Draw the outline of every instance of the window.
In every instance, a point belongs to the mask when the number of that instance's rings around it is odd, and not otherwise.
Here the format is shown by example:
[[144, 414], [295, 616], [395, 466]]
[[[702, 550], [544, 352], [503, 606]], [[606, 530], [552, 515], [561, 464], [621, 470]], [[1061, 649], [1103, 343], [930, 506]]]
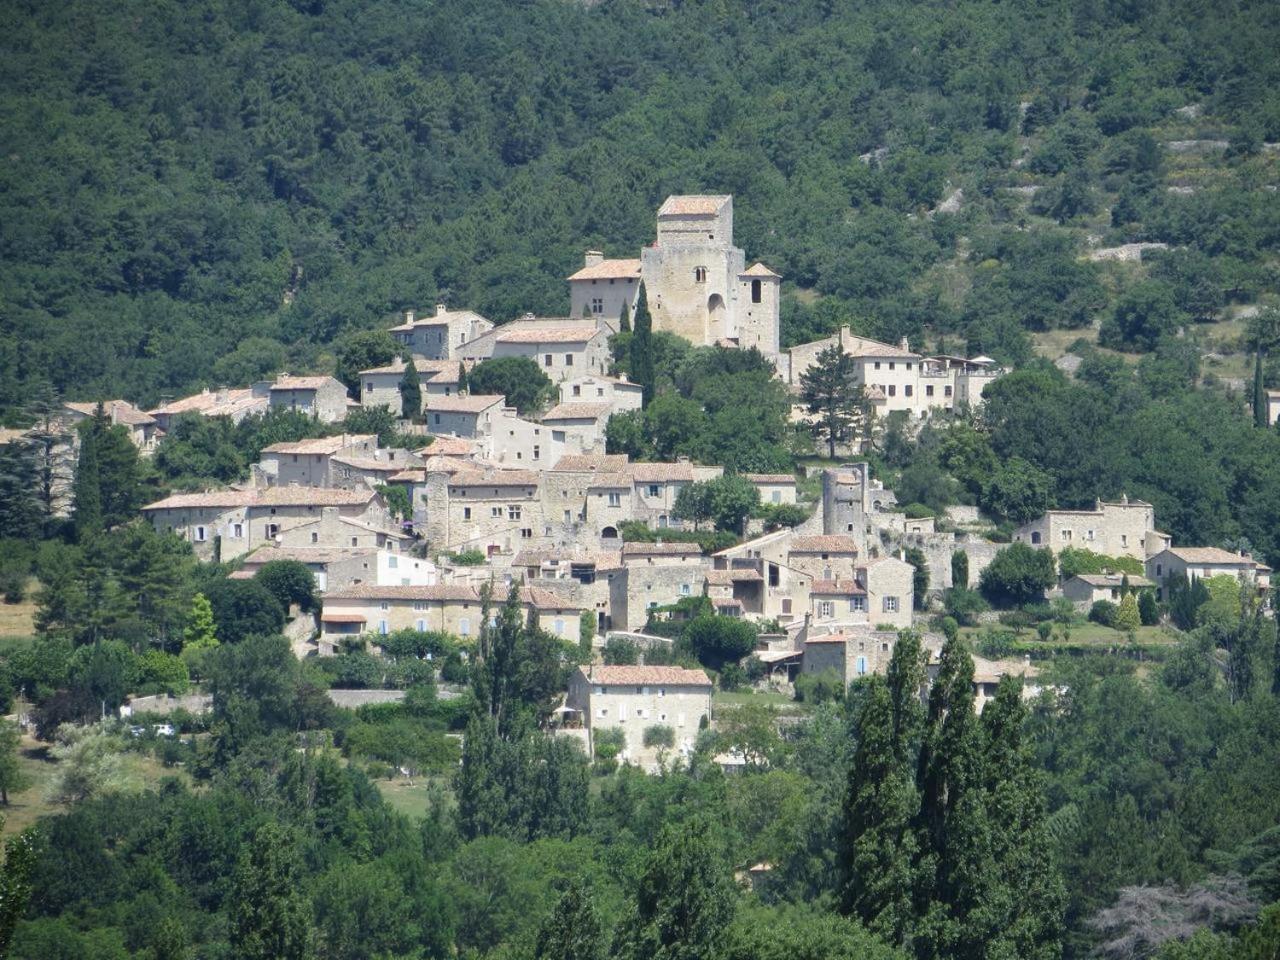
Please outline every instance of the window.
[[279, 527], [277, 523], [267, 523], [265, 526], [266, 536], [269, 538], [274, 538], [278, 535]]
[[875, 370], [879, 370], [881, 369], [881, 365], [880, 361], [875, 361], [874, 364], [874, 368]]
[[472, 516], [471, 507], [463, 507], [463, 520], [470, 520]]
[[426, 623], [425, 619], [417, 619], [416, 622], [416, 630], [419, 632], [426, 632]]
[[890, 361], [888, 365], [888, 369], [890, 370], [894, 370], [895, 368], [895, 362]]
[[695, 282], [702, 283], [706, 282], [707, 271], [705, 267], [696, 267], [694, 272], [695, 278]]
[[441, 422], [441, 416], [438, 412], [433, 415], [433, 421], [435, 425], [439, 425]]
[[581, 397], [581, 385], [574, 385], [572, 388], [572, 395], [575, 397]]
[[491, 506], [491, 518], [496, 518], [500, 519], [503, 514], [503, 508], [500, 506]]
[[776, 490], [771, 493], [771, 502], [774, 504], [781, 504], [781, 492]]
[[1086, 540], [1091, 541], [1095, 540], [1095, 531], [1092, 529], [1088, 529], [1086, 532]]
[[862, 676], [867, 673], [867, 658], [864, 656], [860, 656], [856, 658], [855, 667], [855, 671], [857, 675]]
[[202, 526], [197, 526], [195, 530], [195, 538], [197, 542], [204, 542], [207, 538], [207, 534], [206, 527]]
[[658, 484], [650, 484], [648, 487], [648, 495], [651, 497], [658, 497], [659, 495], [660, 488]]
[[888, 396], [892, 397], [896, 395], [896, 385], [890, 384], [887, 389]]
[[850, 608], [851, 612], [859, 612], [865, 610], [865, 598], [860, 596], [855, 596], [850, 598]]
[[388, 557], [388, 565], [389, 569], [398, 569], [398, 557], [393, 555]]
[[573, 354], [567, 353], [565, 356], [565, 366], [569, 367], [573, 366]]
[[895, 613], [899, 611], [899, 598], [895, 596], [887, 596], [882, 598], [882, 611], [886, 613]]
[[522, 539], [532, 539], [533, 535], [532, 528], [521, 528], [520, 535]]
[[1156, 568], [1156, 573], [1157, 577], [1162, 576], [1163, 571], [1161, 563], [1157, 563]]
[[532, 458], [534, 460], [540, 460], [540, 445], [533, 445]]
[[912, 385], [904, 385], [904, 395], [910, 397], [913, 393], [913, 389]]
[[1127, 535], [1122, 534], [1120, 538], [1122, 547], [1127, 547]]
[[952, 395], [952, 390], [953, 388], [949, 385], [944, 385], [944, 397], [949, 399]]
[[912, 368], [912, 363], [908, 361], [905, 365], [906, 370], [911, 370]]
[[685, 583], [680, 585], [680, 592], [681, 596], [691, 596], [691, 587], [689, 583]]
[[516, 521], [521, 519], [521, 507], [518, 505], [508, 505], [508, 520]]
[[1072, 539], [1072, 531], [1068, 529], [1060, 530], [1060, 537], [1063, 542], [1070, 542]]
[[548, 353], [544, 357], [544, 366], [550, 368], [553, 364], [553, 355]]
[[926, 385], [926, 397], [934, 397], [934, 385]]
[[389, 609], [389, 602], [384, 600], [380, 602], [380, 610], [385, 611]]
[[598, 707], [596, 713], [597, 720], [598, 719], [606, 718], [608, 714], [607, 708], [603, 707]]
[[603, 314], [603, 298], [593, 298], [591, 302], [591, 309], [593, 314]]
[[415, 611], [421, 611], [425, 609], [425, 603], [422, 601], [414, 601], [412, 608]]
[[770, 563], [768, 567], [768, 585], [771, 587], [778, 587], [780, 583], [780, 570], [778, 565]]
[[1041, 534], [1037, 531], [1033, 531], [1031, 535], [1031, 541], [1032, 545], [1041, 543]]
[[374, 390], [374, 386], [371, 381], [367, 381], [365, 385], [365, 392], [371, 394]]
[[389, 631], [388, 628], [388, 620], [379, 620], [379, 628], [378, 632], [382, 635], [387, 635]]
[[830, 618], [834, 616], [834, 605], [832, 601], [824, 600], [818, 602], [818, 616], [824, 618]]
[[621, 507], [621, 494], [617, 492], [609, 492], [608, 497], [608, 505], [611, 507]]
[[558, 636], [563, 636], [565, 623], [563, 619], [555, 619], [553, 626], [553, 631]]
[[238, 539], [243, 537], [243, 525], [240, 523], [233, 523], [233, 537]]
[[464, 637], [470, 636], [470, 625], [469, 618], [464, 617], [459, 619], [458, 624], [459, 634]]
[[758, 279], [754, 279], [751, 284], [751, 302], [757, 304], [762, 303], [762, 282]]

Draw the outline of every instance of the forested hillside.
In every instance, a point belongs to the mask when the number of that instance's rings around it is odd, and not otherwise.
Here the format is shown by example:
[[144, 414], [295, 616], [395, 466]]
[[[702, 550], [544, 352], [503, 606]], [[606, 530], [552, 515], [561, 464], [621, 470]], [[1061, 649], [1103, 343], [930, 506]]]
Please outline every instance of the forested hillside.
[[[670, 191], [733, 192], [739, 244], [787, 276], [784, 340], [801, 342], [845, 321], [881, 338], [926, 337], [1015, 361], [1031, 357], [1030, 333], [1101, 325], [1104, 345], [1147, 351], [1179, 326], [1274, 291], [1280, 212], [1278, 157], [1266, 144], [1280, 139], [1280, 32], [1270, 3], [831, 3], [826, 0], [652, 2], [328, 1], [13, 2], [0, 9], [0, 123], [6, 145], [0, 193], [0, 406], [11, 420], [37, 380], [77, 398], [123, 395], [144, 405], [203, 384], [244, 381], [276, 370], [330, 367], [329, 344], [347, 332], [386, 325], [393, 312], [443, 299], [499, 319], [567, 309], [566, 276], [589, 245], [622, 256], [651, 240], [654, 207]], [[1140, 265], [1092, 263], [1086, 250], [1134, 241], [1164, 242], [1184, 249]]]

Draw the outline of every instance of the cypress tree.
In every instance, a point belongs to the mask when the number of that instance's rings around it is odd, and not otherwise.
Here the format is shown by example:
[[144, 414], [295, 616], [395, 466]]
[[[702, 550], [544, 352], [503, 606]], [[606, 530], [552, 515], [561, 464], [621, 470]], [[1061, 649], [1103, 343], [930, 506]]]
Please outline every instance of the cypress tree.
[[619, 320], [619, 333], [625, 333], [632, 332], [629, 303], [624, 302], [622, 308]]
[[91, 422], [80, 430], [81, 442], [73, 486], [73, 518], [77, 541], [84, 542], [103, 529], [103, 513], [101, 483], [98, 455], [98, 434]]
[[953, 587], [967, 590], [969, 578], [969, 563], [967, 553], [962, 550], [955, 550], [952, 555], [951, 560]]
[[403, 376], [399, 386], [399, 391], [401, 400], [402, 416], [415, 420], [420, 417], [422, 409], [422, 394], [419, 375], [412, 356], [407, 361]]
[[1257, 426], [1265, 429], [1269, 426], [1267, 396], [1264, 384], [1262, 352], [1259, 348], [1255, 353], [1255, 360], [1253, 406], [1254, 419]]
[[458, 385], [457, 389], [459, 394], [465, 394], [469, 392], [468, 376], [466, 367], [464, 362], [459, 361]]
[[652, 321], [647, 301], [647, 292], [642, 284], [638, 297], [633, 334], [630, 345], [629, 364], [632, 381], [643, 386], [642, 404], [646, 406], [652, 401], [654, 395], [655, 379], [652, 340]]

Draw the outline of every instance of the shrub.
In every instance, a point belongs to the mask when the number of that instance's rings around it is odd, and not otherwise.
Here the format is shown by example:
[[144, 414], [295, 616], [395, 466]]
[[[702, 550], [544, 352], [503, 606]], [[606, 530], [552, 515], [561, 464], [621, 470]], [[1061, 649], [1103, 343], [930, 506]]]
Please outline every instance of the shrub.
[[1160, 615], [1159, 607], [1153, 590], [1142, 590], [1138, 596], [1138, 607], [1142, 625], [1150, 626], [1158, 624]]
[[989, 606], [978, 592], [964, 588], [954, 588], [947, 592], [945, 600], [945, 609], [948, 616], [956, 620], [959, 624], [970, 626], [975, 625], [977, 615], [988, 610]]
[[613, 636], [608, 639], [602, 651], [603, 661], [606, 665], [636, 665], [639, 661], [639, 646], [633, 639], [617, 636]]
[[980, 589], [984, 597], [995, 606], [1008, 607], [1042, 601], [1045, 591], [1055, 584], [1057, 579], [1057, 564], [1052, 551], [1047, 548], [1036, 549], [1025, 543], [1017, 542], [999, 551], [980, 576]]
[[460, 566], [478, 566], [483, 565], [488, 561], [483, 551], [476, 549], [469, 549], [463, 551], [446, 555], [453, 564]]
[[1089, 620], [1114, 629], [1118, 609], [1117, 605], [1108, 600], [1098, 600], [1091, 606], [1088, 616]]
[[594, 732], [593, 745], [595, 756], [598, 760], [614, 760], [625, 746], [625, 735], [620, 728], [609, 728]]
[[1014, 652], [1017, 639], [1015, 634], [1006, 630], [996, 630], [989, 628], [983, 630], [976, 645], [976, 649], [981, 656], [993, 659], [998, 659], [1009, 656]]
[[746, 674], [742, 667], [734, 662], [728, 662], [721, 668], [719, 675], [719, 686], [722, 691], [729, 692], [739, 689], [746, 681]]
[[795, 680], [795, 697], [797, 701], [810, 704], [820, 704], [826, 702], [838, 701], [844, 694], [844, 686], [838, 673], [833, 668], [815, 673], [802, 673]]

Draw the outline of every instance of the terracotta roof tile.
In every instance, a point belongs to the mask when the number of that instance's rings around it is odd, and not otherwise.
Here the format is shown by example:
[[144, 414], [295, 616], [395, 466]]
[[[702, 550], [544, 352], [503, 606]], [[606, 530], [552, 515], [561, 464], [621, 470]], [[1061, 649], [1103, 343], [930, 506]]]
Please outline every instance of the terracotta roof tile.
[[570, 281], [606, 279], [639, 279], [641, 275], [641, 261], [637, 259], [606, 259], [597, 264], [585, 266], [567, 278]]
[[544, 422], [548, 421], [578, 419], [597, 419], [609, 413], [613, 408], [613, 404], [608, 402], [579, 402], [575, 401], [557, 404], [541, 417]]
[[591, 683], [605, 685], [659, 685], [711, 687], [711, 681], [703, 671], [670, 666], [596, 666], [592, 667], [579, 667], [579, 673]]
[[505, 397], [501, 395], [470, 395], [462, 396], [455, 395], [451, 396], [430, 396], [425, 399], [425, 413], [480, 413], [496, 405], [501, 405], [505, 403]]
[[689, 463], [637, 462], [630, 465], [631, 474], [636, 484], [672, 482], [692, 482], [695, 478], [692, 467]]
[[673, 216], [714, 216], [727, 203], [732, 199], [730, 195], [673, 195], [666, 198], [658, 212], [658, 217]]
[[516, 329], [499, 331], [495, 337], [495, 342], [521, 344], [554, 343], [584, 343], [597, 336], [599, 330], [593, 323], [574, 326], [532, 326]]
[[629, 461], [628, 455], [623, 454], [578, 454], [562, 456], [552, 468], [552, 472], [619, 472], [626, 469]]
[[531, 486], [535, 487], [541, 482], [541, 474], [536, 471], [509, 469], [490, 469], [486, 470], [475, 469], [468, 471], [460, 471], [454, 474], [449, 481], [450, 487], [471, 486], [483, 486], [508, 487], [517, 486], [526, 487]]
[[790, 553], [857, 553], [857, 546], [853, 538], [842, 535], [819, 535], [817, 536], [797, 536], [791, 540], [788, 548]]
[[262, 453], [292, 454], [333, 455], [344, 449], [372, 442], [376, 445], [376, 435], [351, 435], [343, 434], [329, 437], [311, 438], [293, 442], [280, 442], [264, 447]]
[[417, 455], [429, 457], [438, 455], [445, 456], [468, 456], [474, 453], [476, 449], [476, 444], [473, 440], [443, 435], [438, 435], [432, 437], [432, 442], [414, 451]]
[[[122, 400], [110, 400], [102, 403], [105, 415], [115, 423], [129, 425], [147, 425], [156, 423], [153, 417], [126, 401]], [[88, 417], [96, 416], [98, 402], [68, 402], [63, 405], [69, 409]]]
[[622, 548], [623, 557], [636, 556], [668, 556], [701, 555], [701, 549], [697, 543], [670, 542], [657, 543], [644, 542], [625, 542]]
[[189, 494], [176, 494], [144, 506], [143, 510], [206, 508], [227, 508], [255, 506], [350, 506], [367, 504], [376, 494], [370, 490], [352, 490], [295, 486], [283, 486], [264, 489], [215, 491]]
[[1168, 552], [1177, 557], [1185, 563], [1218, 565], [1247, 566], [1257, 566], [1256, 562], [1251, 558], [1216, 547], [1179, 547], [1177, 548], [1168, 548]]
[[743, 474], [742, 477], [749, 482], [755, 484], [793, 484], [797, 481], [793, 474]]
[[745, 271], [741, 276], [781, 279], [781, 275], [776, 273], [762, 263], [758, 261]]
[[866, 591], [854, 580], [848, 579], [814, 579], [811, 588], [811, 594], [861, 595], [865, 595]]
[[453, 583], [424, 586], [360, 584], [329, 592], [325, 596], [324, 600], [327, 605], [330, 601], [358, 599], [385, 600], [479, 602], [479, 594], [476, 588], [470, 585]]
[[311, 390], [318, 389], [331, 385], [342, 387], [341, 382], [330, 376], [281, 376], [271, 384], [270, 389], [274, 391], [297, 390]]

